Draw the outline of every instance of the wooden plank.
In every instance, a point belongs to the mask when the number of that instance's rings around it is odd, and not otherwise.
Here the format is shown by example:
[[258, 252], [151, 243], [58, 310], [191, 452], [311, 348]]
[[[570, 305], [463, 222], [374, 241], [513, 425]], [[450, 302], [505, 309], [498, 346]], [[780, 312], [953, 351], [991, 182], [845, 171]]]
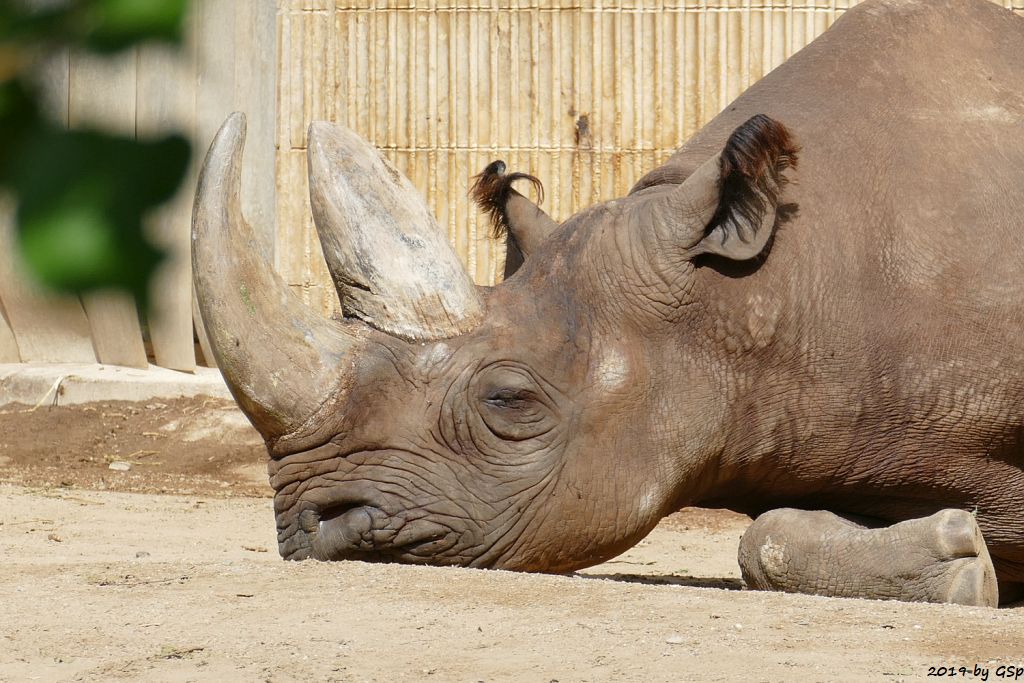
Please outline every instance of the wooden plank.
[[[232, 0], [204, 0], [195, 4], [192, 25], [195, 55], [195, 101], [194, 138], [196, 149], [195, 164], [201, 164], [215, 134], [227, 116], [237, 108], [235, 100], [236, 88], [237, 41], [236, 16], [237, 6], [250, 3], [237, 3]], [[207, 365], [213, 366], [215, 362], [193, 290], [192, 307], [194, 329]], [[269, 226], [257, 222], [252, 225], [261, 245], [269, 245], [272, 241], [265, 231]], [[250, 118], [244, 164], [247, 169], [251, 164], [250, 152], [255, 137]], [[252, 190], [246, 182], [249, 172], [243, 170], [243, 211], [247, 211]], [[266, 45], [273, 45], [276, 41], [271, 37]], [[243, 63], [242, 70], [255, 67]], [[273, 141], [273, 129], [268, 133]]]
[[0, 363], [16, 363], [21, 360], [17, 342], [12, 330], [5, 311], [2, 300], [0, 300]]
[[[167, 257], [154, 274], [150, 284], [149, 332], [156, 364], [179, 371], [193, 372], [196, 364], [192, 326], [190, 236], [191, 210], [195, 179], [194, 173], [190, 173], [174, 199], [156, 213], [148, 225], [151, 238], [165, 250]], [[173, 132], [190, 134], [194, 125], [195, 97], [194, 65], [187, 54], [155, 46], [146, 46], [139, 50], [136, 101], [136, 130], [140, 138]]]
[[[277, 90], [275, 71], [277, 67], [276, 6], [273, 2], [233, 2], [235, 27], [233, 59], [234, 89], [229, 109], [244, 111], [247, 117], [247, 136], [242, 178], [242, 204], [244, 213], [252, 226], [265, 256], [272, 263], [274, 250], [276, 189], [275, 165], [277, 112], [275, 103]], [[332, 110], [319, 112], [316, 118], [333, 119], [332, 77], [327, 77], [318, 87], [323, 101]], [[333, 53], [325, 31], [322, 48], [329, 55]], [[325, 21], [330, 17], [325, 13], [320, 20]], [[333, 77], [333, 65], [328, 66]]]
[[303, 67], [308, 44], [304, 34], [305, 22], [303, 14], [299, 11], [290, 10], [287, 12], [288, 52], [281, 55], [283, 73], [287, 73], [288, 90], [282, 92], [289, 114], [286, 123], [288, 130], [288, 144], [285, 149], [293, 149], [304, 148], [306, 129], [304, 116], [305, 112], [305, 90], [307, 86], [306, 80], [308, 73]]
[[[132, 50], [117, 58], [102, 59], [82, 54], [72, 54], [70, 64], [68, 123], [71, 128], [94, 126], [131, 136], [135, 134], [136, 52]], [[131, 296], [114, 292], [99, 292], [83, 295], [82, 301], [89, 320], [97, 359], [102, 363], [145, 368], [148, 364], [135, 303]]]
[[68, 125], [73, 128], [94, 127], [124, 135], [135, 135], [136, 68], [137, 54], [135, 49], [113, 58], [102, 58], [83, 53], [72, 53], [70, 60], [70, 74], [68, 112]]
[[235, 13], [232, 0], [205, 0], [195, 5], [196, 95], [195, 106], [196, 144], [200, 152], [197, 161], [201, 162], [215, 134], [225, 119], [234, 109], [235, 77]]
[[[77, 297], [59, 296], [46, 293], [26, 274], [15, 260], [13, 209], [10, 202], [0, 199], [0, 294], [7, 321], [15, 339], [20, 359], [25, 362], [68, 362], [91, 363], [96, 360], [90, 336], [88, 320]], [[10, 340], [2, 344], [6, 349], [5, 358], [10, 355]]]
[[216, 363], [215, 358], [212, 352], [212, 346], [207, 335], [198, 305], [198, 301], [193, 290], [192, 303], [193, 320], [196, 339], [198, 340], [203, 357], [204, 365], [208, 367], [216, 367]]
[[44, 113], [61, 126], [67, 126], [69, 113], [68, 109], [69, 99], [70, 59], [68, 50], [64, 49], [57, 51], [46, 59], [40, 70], [42, 104]]
[[97, 358], [100, 363], [147, 369], [148, 363], [134, 297], [120, 290], [98, 290], [82, 296], [82, 302], [89, 320], [93, 344]]

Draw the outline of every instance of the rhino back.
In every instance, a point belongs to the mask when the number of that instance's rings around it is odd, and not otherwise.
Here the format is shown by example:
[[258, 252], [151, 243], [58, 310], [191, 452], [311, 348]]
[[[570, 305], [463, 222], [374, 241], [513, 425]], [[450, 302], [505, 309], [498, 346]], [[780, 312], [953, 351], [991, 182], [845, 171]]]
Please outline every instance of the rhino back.
[[717, 294], [732, 304], [750, 299], [752, 289], [784, 297], [794, 313], [804, 309], [811, 329], [877, 349], [887, 337], [902, 351], [925, 346], [944, 358], [967, 354], [1014, 363], [1018, 377], [1024, 375], [1024, 137], [1024, 19], [985, 0], [948, 1], [884, 0], [855, 6], [821, 37], [752, 87], [680, 149], [666, 165], [685, 174], [720, 148], [731, 131], [750, 116], [763, 112], [787, 124], [803, 147], [796, 181], [786, 189], [796, 215], [781, 225], [765, 264], [747, 278], [722, 277], [710, 268], [702, 270]]
[[[880, 0], [855, 6], [822, 36], [747, 91], [691, 139], [665, 164], [684, 175], [719, 150], [733, 129], [754, 114], [764, 113], [787, 124], [803, 147], [798, 181], [789, 193], [800, 214], [781, 231], [778, 248], [802, 250], [800, 266], [824, 260], [830, 268], [848, 263], [857, 276], [890, 289], [926, 289], [930, 298], [936, 293], [991, 301], [1020, 298], [1024, 265], [1024, 100], [1024, 19], [986, 0]], [[973, 282], [970, 293], [959, 285]]]
[[[795, 213], [780, 225], [769, 253], [754, 269], [739, 274], [714, 267], [698, 268], [709, 307], [760, 330], [769, 322], [774, 337], [759, 355], [753, 354], [735, 414], [749, 427], [736, 450], [753, 453], [774, 449], [783, 468], [801, 475], [771, 492], [791, 504], [802, 490], [828, 491], [832, 501], [849, 492], [854, 510], [876, 495], [916, 498], [915, 489], [967, 487], [996, 472], [976, 465], [1000, 460], [1011, 468], [998, 475], [1024, 483], [1024, 190], [1024, 19], [985, 0], [948, 1], [885, 0], [857, 5], [817, 40], [748, 90], [650, 176], [651, 180], [682, 178], [721, 147], [732, 129], [760, 112], [786, 123], [803, 148], [795, 181], [785, 191]], [[1007, 516], [1024, 501], [1024, 488], [991, 504]], [[894, 517], [924, 513], [905, 504]], [[777, 501], [752, 501], [750, 509], [766, 509]]]

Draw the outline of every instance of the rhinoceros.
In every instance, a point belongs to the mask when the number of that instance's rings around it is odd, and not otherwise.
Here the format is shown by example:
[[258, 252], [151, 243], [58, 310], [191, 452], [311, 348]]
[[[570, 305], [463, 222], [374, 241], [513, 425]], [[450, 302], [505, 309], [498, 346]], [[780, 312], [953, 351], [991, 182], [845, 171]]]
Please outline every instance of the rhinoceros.
[[353, 132], [329, 123], [312, 123], [309, 134], [310, 197], [318, 232], [344, 315], [330, 320], [307, 309], [264, 260], [239, 207], [239, 189], [245, 126], [241, 113], [228, 118], [212, 143], [198, 185], [193, 225], [195, 287], [216, 360], [239, 405], [266, 440], [280, 553], [285, 559], [365, 560], [565, 573], [612, 558], [643, 538], [664, 516], [687, 505], [726, 508], [757, 517], [739, 544], [740, 569], [753, 588], [837, 595], [989, 605], [1020, 598], [1024, 581], [1024, 19], [985, 0], [870, 0], [848, 11], [826, 33], [750, 88], [623, 197], [601, 203], [558, 223], [513, 189], [498, 163], [478, 179], [478, 196], [519, 245], [523, 263], [496, 287], [475, 286], [412, 184]]

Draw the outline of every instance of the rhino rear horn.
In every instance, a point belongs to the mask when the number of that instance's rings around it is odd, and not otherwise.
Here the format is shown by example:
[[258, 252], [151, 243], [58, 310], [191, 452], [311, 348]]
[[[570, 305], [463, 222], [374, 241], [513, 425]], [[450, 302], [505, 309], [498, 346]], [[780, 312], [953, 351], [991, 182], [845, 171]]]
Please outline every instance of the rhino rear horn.
[[314, 217], [326, 261], [336, 287], [346, 316], [356, 316], [378, 330], [409, 340], [426, 340], [453, 337], [472, 330], [483, 318], [483, 303], [480, 295], [430, 211], [411, 183], [371, 146], [352, 131], [335, 124], [316, 122], [310, 125], [308, 155], [310, 196]]
[[227, 118], [210, 147], [199, 178], [193, 214], [192, 251], [194, 284], [202, 317], [218, 366], [239, 405], [270, 445], [286, 436], [302, 438], [304, 425], [324, 407], [344, 400], [355, 380], [355, 361], [365, 353], [364, 340], [372, 331], [356, 321], [336, 322], [320, 317], [307, 308], [260, 255], [260, 249], [240, 207], [241, 164], [246, 128], [245, 115], [236, 112]]

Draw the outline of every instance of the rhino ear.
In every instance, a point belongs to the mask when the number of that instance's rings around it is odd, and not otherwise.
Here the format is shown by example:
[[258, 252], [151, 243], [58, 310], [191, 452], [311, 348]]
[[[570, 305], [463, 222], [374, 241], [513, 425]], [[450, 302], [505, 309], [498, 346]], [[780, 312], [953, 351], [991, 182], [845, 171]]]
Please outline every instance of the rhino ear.
[[687, 224], [693, 241], [688, 249], [689, 256], [712, 254], [733, 260], [749, 260], [760, 255], [770, 240], [774, 229], [781, 190], [788, 180], [783, 174], [786, 169], [796, 166], [799, 149], [784, 125], [764, 115], [757, 115], [738, 127], [731, 135], [722, 151], [703, 164], [674, 192], [669, 201], [678, 211], [674, 216]]

